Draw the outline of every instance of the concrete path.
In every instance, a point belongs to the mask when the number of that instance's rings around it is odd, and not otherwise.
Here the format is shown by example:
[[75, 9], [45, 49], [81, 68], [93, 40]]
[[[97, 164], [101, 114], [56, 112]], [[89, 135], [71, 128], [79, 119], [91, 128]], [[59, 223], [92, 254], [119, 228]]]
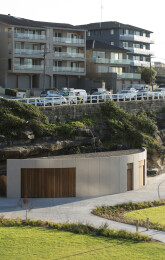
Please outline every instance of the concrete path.
[[[97, 206], [108, 205], [114, 205], [118, 203], [126, 202], [131, 201], [133, 202], [150, 200], [151, 201], [161, 198], [161, 199], [165, 199], [165, 173], [156, 177], [148, 178], [148, 182], [146, 186], [138, 190], [134, 191], [130, 191], [123, 193], [113, 195], [109, 195], [100, 197], [88, 198], [79, 198], [39, 199], [30, 199], [29, 202], [33, 204], [33, 209], [28, 214], [28, 218], [35, 219], [49, 220], [54, 222], [58, 222], [62, 223], [67, 222], [80, 222], [85, 224], [87, 223], [96, 227], [106, 224], [111, 228], [118, 229], [124, 229], [128, 231], [134, 232], [136, 231], [135, 226], [104, 219], [91, 214], [91, 210]], [[19, 204], [23, 201], [18, 199], [14, 199], [0, 198], [0, 215], [3, 215], [8, 218], [9, 217], [15, 218], [18, 216], [25, 219], [25, 211], [19, 208]], [[165, 243], [165, 232], [161, 231], [153, 230], [146, 231], [146, 229], [141, 227], [139, 230], [140, 233], [150, 236], [155, 239]]]

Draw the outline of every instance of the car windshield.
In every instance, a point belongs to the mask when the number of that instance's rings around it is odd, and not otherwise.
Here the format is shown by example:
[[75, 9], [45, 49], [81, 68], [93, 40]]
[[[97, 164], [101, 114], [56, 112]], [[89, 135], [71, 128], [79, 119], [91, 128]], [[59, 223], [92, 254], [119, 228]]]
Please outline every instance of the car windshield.
[[69, 91], [59, 91], [58, 93], [64, 96], [69, 96]]
[[155, 89], [154, 92], [165, 92], [165, 89]]
[[147, 93], [149, 91], [145, 90], [142, 90], [138, 91], [138, 93]]
[[92, 93], [92, 95], [103, 95], [105, 93], [103, 92], [96, 92]]
[[126, 93], [130, 93], [130, 91], [128, 90], [122, 90], [117, 93], [119, 94]]

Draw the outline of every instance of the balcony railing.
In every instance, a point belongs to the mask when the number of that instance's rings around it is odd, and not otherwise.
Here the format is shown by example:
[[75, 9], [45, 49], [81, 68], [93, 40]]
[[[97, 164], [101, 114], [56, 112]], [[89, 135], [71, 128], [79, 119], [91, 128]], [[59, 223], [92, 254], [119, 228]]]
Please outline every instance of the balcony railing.
[[26, 49], [15, 49], [15, 54], [21, 54], [19, 55], [23, 54], [32, 55], [30, 54], [35, 55], [43, 55], [44, 54], [44, 50], [40, 50]]
[[141, 74], [135, 73], [124, 73], [120, 74], [117, 74], [117, 79], [136, 79], [140, 80], [141, 78]]
[[145, 49], [130, 47], [123, 47], [133, 53], [147, 55], [151, 55], [154, 53], [150, 50]]
[[85, 58], [85, 54], [83, 53], [77, 53], [63, 52], [54, 52], [54, 57], [67, 58]]
[[38, 40], [46, 40], [46, 35], [42, 35], [32, 34], [20, 33], [16, 33], [14, 34], [15, 38], [25, 39]]
[[154, 43], [154, 40], [148, 37], [136, 35], [124, 34], [125, 35], [120, 35], [120, 40], [124, 40], [133, 41], [141, 42], [150, 43], [148, 44]]
[[56, 72], [67, 72], [80, 73], [84, 73], [85, 72], [85, 68], [75, 67], [68, 67], [70, 66], [65, 67], [61, 67], [53, 66], [53, 71]]
[[132, 66], [137, 66], [150, 67], [150, 62], [145, 61], [133, 60], [130, 62]]
[[14, 70], [28, 70], [39, 71], [43, 71], [44, 67], [44, 65], [38, 65], [24, 64], [14, 64]]
[[117, 60], [105, 58], [92, 58], [92, 62], [96, 63], [109, 64], [122, 64], [120, 65], [125, 64], [130, 64], [130, 60], [124, 59], [119, 59]]
[[53, 37], [53, 41], [55, 42], [62, 43], [77, 44], [84, 44], [85, 42], [85, 40], [83, 39], [71, 38], [57, 37]]

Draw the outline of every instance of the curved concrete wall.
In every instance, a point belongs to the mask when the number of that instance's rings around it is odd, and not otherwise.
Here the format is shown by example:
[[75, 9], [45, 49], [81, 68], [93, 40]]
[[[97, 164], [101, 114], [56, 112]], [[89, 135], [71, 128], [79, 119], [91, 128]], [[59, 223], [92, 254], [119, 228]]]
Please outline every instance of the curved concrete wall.
[[144, 160], [145, 164], [145, 185], [146, 183], [146, 159], [147, 154], [145, 149], [141, 149], [135, 150], [101, 153], [73, 155], [43, 158], [29, 159], [11, 159], [7, 160], [7, 198], [21, 198], [21, 168], [71, 168], [76, 167], [76, 197], [96, 196], [119, 193], [127, 191], [127, 163], [133, 163], [133, 189], [137, 189], [140, 187], [139, 178], [139, 162]]

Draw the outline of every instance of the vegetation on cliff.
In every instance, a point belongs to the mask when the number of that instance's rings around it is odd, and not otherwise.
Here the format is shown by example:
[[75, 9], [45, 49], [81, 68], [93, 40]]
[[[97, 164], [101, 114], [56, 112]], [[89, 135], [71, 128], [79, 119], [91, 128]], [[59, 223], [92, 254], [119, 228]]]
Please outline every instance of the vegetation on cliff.
[[[151, 148], [159, 145], [155, 138], [158, 130], [155, 120], [153, 119], [153, 115], [148, 115], [143, 111], [137, 114], [130, 113], [126, 112], [118, 106], [112, 100], [103, 104], [100, 115], [91, 117], [86, 116], [80, 119], [63, 123], [62, 121], [55, 124], [51, 124], [46, 116], [42, 114], [39, 108], [32, 105], [24, 104], [20, 102], [12, 101], [1, 99], [0, 104], [0, 135], [4, 135], [6, 139], [18, 139], [22, 131], [31, 130], [37, 138], [48, 136], [50, 136], [54, 139], [63, 138], [69, 138], [74, 139], [79, 129], [91, 129], [97, 139], [101, 143], [99, 143], [102, 150], [113, 150], [118, 148], [121, 143], [122, 147], [126, 146], [126, 148], [139, 148], [143, 146]], [[100, 134], [101, 130], [105, 133], [102, 135]]]

